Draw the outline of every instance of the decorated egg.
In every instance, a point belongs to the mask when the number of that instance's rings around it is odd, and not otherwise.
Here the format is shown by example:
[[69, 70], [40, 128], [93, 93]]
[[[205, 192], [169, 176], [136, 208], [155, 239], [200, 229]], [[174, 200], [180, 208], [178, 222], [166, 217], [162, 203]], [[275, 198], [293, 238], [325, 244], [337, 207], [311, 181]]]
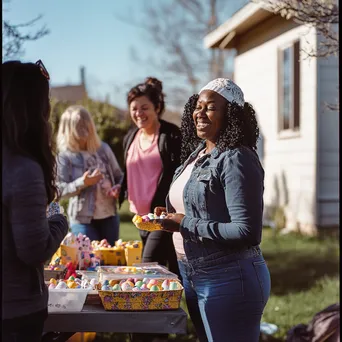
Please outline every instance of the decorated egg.
[[59, 282], [56, 287], [56, 289], [67, 289], [68, 287], [66, 283], [62, 281], [63, 282]]
[[79, 285], [74, 281], [68, 281], [67, 286], [70, 288], [75, 288]]
[[159, 287], [156, 285], [152, 285], [150, 289], [150, 291], [159, 291]]
[[109, 285], [104, 285], [101, 287], [101, 290], [106, 291], [112, 290], [111, 289]]
[[121, 291], [121, 288], [119, 284], [115, 284], [113, 287], [113, 291]]
[[150, 213], [146, 216], [148, 216], [149, 220], [154, 220], [154, 218], [155, 218], [153, 213]]
[[142, 282], [146, 284], [150, 281], [149, 280], [148, 278], [143, 278]]
[[140, 280], [138, 280], [135, 284], [136, 287], [140, 288], [144, 283]]
[[73, 276], [71, 276], [67, 279], [70, 280], [74, 281], [75, 279], [75, 277]]
[[134, 284], [135, 282], [133, 278], [129, 278], [126, 280]]
[[153, 285], [157, 285], [158, 283], [159, 282], [155, 279], [151, 279], [149, 282], [149, 284]]
[[109, 282], [109, 285], [113, 287], [115, 287], [113, 286], [117, 284], [117, 281], [113, 279], [112, 278]]
[[149, 289], [146, 284], [143, 284], [140, 288], [141, 291], [148, 291]]
[[127, 281], [123, 279], [124, 280], [122, 280], [119, 282], [120, 286]]
[[56, 279], [52, 278], [51, 278], [49, 282], [50, 284], [54, 284], [56, 287], [57, 283]]
[[109, 281], [107, 278], [105, 281], [104, 279], [103, 285], [109, 285]]
[[127, 282], [124, 282], [121, 286], [122, 291], [131, 291], [133, 287], [132, 285]]
[[50, 283], [48, 288], [51, 289], [55, 289], [56, 288], [55, 284], [51, 283]]
[[137, 287], [133, 287], [132, 291], [136, 292], [141, 290]]
[[134, 287], [134, 283], [128, 280], [125, 282], [127, 283], [133, 288]]
[[168, 290], [169, 289], [170, 281], [167, 279], [165, 279], [162, 284], [163, 291], [164, 290]]
[[178, 288], [178, 283], [176, 282], [170, 282], [169, 289], [172, 290], [177, 290]]

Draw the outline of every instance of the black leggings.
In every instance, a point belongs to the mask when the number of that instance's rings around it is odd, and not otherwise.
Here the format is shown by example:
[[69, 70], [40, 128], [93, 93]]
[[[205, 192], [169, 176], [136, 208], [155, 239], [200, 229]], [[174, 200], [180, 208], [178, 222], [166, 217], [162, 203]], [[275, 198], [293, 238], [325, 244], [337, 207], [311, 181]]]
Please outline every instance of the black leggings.
[[40, 342], [42, 338], [42, 335], [44, 327], [44, 323], [48, 315], [46, 308], [44, 310], [24, 316], [17, 317], [12, 319], [2, 319], [2, 342]]
[[176, 253], [174, 247], [172, 237], [172, 233], [161, 231], [145, 232], [147, 231], [139, 231], [143, 243], [142, 262], [159, 262], [157, 263], [164, 266], [168, 266], [169, 270], [174, 273], [179, 277], [180, 277]]

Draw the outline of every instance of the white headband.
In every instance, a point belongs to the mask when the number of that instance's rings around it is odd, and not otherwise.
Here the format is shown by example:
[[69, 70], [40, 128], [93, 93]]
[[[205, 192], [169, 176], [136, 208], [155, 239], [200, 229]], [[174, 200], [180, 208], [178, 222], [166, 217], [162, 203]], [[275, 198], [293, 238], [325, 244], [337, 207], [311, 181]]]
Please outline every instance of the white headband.
[[243, 107], [245, 102], [244, 99], [244, 95], [241, 89], [234, 82], [229, 79], [223, 78], [218, 78], [210, 82], [204, 87], [200, 90], [199, 95], [202, 91], [207, 90], [211, 90], [219, 94], [229, 101], [230, 103], [234, 102]]

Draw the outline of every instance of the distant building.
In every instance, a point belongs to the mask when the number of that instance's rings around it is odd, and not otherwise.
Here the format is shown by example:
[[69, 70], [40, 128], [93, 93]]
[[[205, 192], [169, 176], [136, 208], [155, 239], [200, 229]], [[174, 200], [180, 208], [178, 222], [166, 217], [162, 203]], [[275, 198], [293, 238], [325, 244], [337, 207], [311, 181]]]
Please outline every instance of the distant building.
[[80, 71], [80, 75], [81, 83], [78, 85], [71, 85], [59, 86], [51, 87], [50, 94], [51, 92], [51, 97], [54, 98], [59, 101], [66, 102], [75, 103], [79, 101], [81, 101], [88, 97], [85, 80], [85, 68], [81, 66]]
[[204, 43], [207, 48], [236, 49], [234, 68], [234, 80], [244, 91], [246, 101], [250, 102], [256, 110], [263, 139], [262, 160], [265, 171], [265, 192], [264, 197], [266, 212], [268, 208], [282, 208], [285, 214], [287, 231], [296, 230], [309, 233], [316, 232], [327, 227], [339, 226], [339, 112], [328, 110], [326, 104], [337, 103], [339, 96], [339, 66], [338, 57], [334, 56], [327, 58], [307, 58], [304, 51], [317, 48], [321, 39], [316, 30], [274, 14], [264, 9], [260, 4], [248, 3], [228, 20], [205, 37]]

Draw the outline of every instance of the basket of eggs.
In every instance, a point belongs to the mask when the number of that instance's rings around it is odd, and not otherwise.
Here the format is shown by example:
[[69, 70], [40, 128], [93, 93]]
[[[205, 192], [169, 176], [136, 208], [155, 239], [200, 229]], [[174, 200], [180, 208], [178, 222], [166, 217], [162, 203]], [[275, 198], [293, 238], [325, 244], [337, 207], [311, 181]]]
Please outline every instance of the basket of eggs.
[[148, 231], [152, 231], [161, 230], [162, 228], [162, 220], [166, 218], [166, 214], [164, 213], [163, 213], [159, 216], [156, 215], [152, 213], [149, 213], [149, 214], [141, 216], [137, 215], [134, 216], [132, 220], [133, 223], [138, 229]]

